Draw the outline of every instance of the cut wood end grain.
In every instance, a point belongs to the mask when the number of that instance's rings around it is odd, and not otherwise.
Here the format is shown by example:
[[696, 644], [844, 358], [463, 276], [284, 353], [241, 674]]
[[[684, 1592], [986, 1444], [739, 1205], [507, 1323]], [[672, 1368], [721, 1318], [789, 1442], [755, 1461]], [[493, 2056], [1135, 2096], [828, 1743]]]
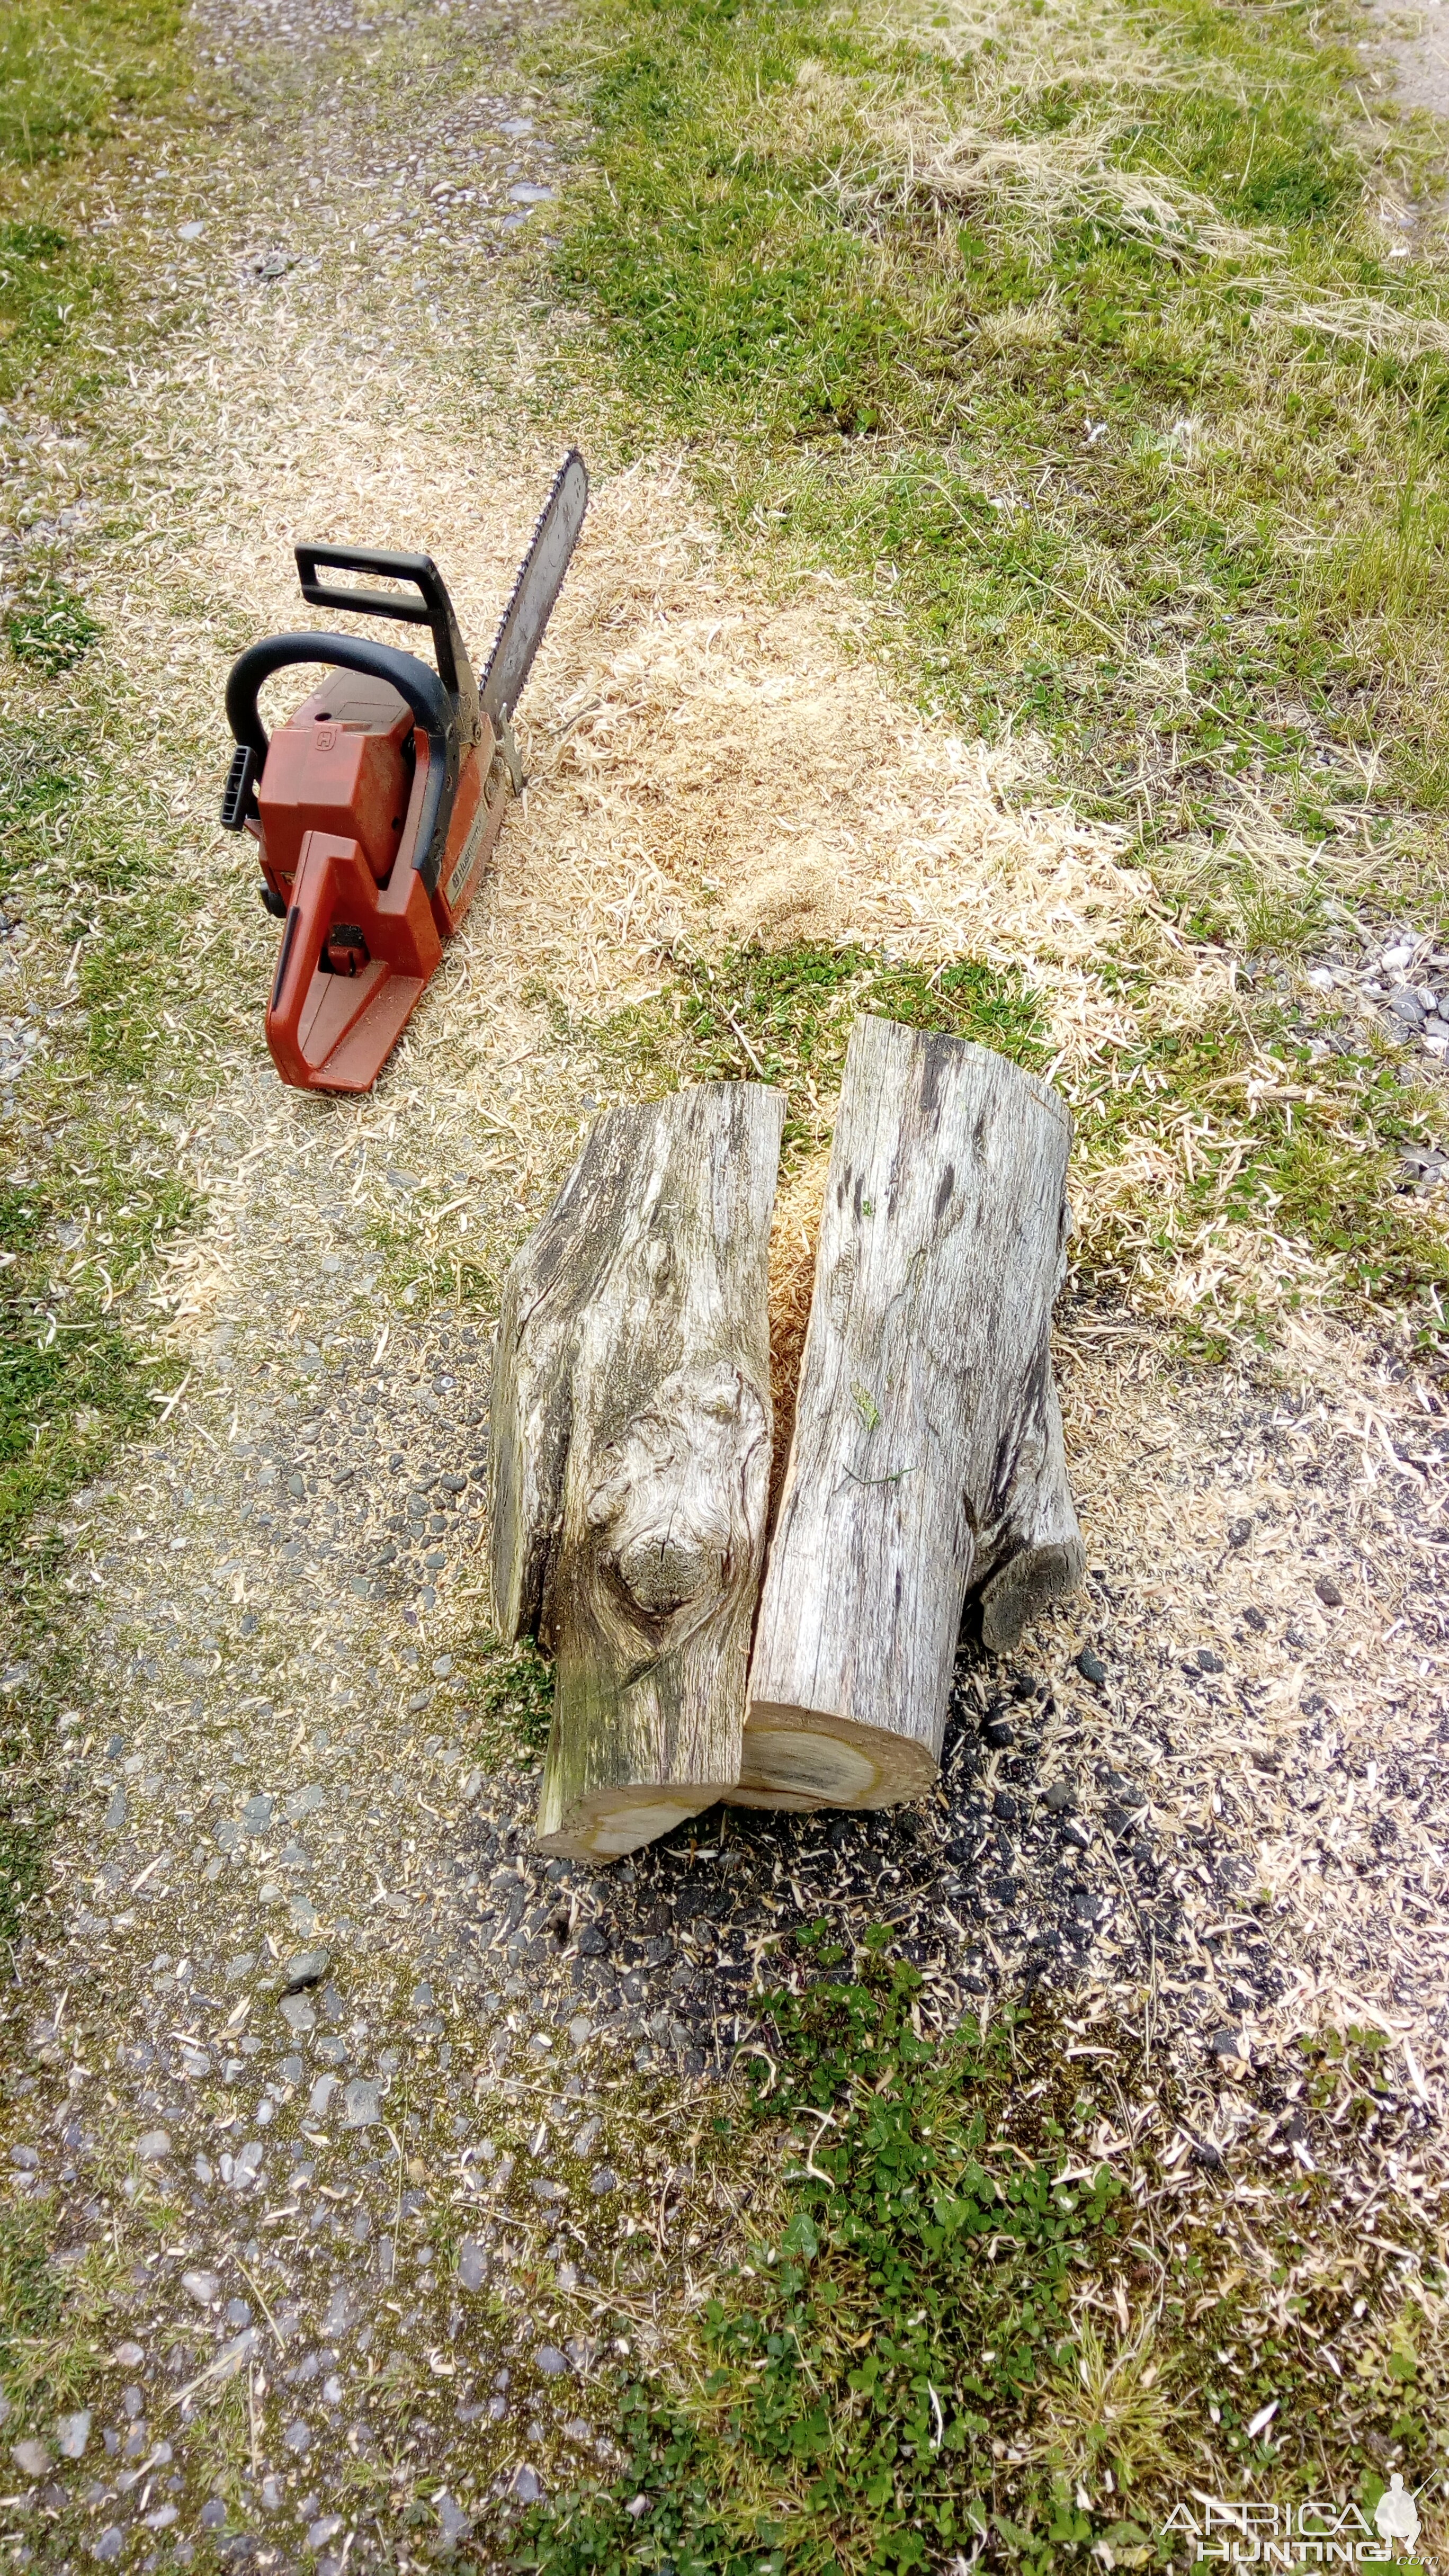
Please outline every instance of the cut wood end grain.
[[938, 1774], [934, 1755], [913, 1740], [827, 1713], [816, 1719], [808, 1710], [757, 1703], [751, 1707], [743, 1741], [740, 1783], [724, 1793], [731, 1804], [807, 1812], [826, 1806], [877, 1808], [905, 1802], [927, 1793]]
[[685, 1799], [662, 1795], [653, 1784], [643, 1783], [595, 1793], [575, 1800], [567, 1817], [551, 1828], [541, 1812], [537, 1837], [538, 1849], [552, 1856], [608, 1862], [623, 1857], [671, 1831], [727, 1794], [722, 1784]]

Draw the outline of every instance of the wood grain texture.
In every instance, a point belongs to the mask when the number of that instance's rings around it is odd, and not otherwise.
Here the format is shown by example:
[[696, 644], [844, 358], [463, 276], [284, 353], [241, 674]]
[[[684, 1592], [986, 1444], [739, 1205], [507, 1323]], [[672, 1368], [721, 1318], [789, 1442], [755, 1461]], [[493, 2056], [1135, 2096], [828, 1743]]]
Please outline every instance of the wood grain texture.
[[556, 1657], [554, 1712], [537, 1819], [541, 1848], [578, 1857], [615, 1858], [712, 1803], [737, 1782], [750, 1631], [763, 1558], [771, 1444], [766, 1267], [785, 1100], [764, 1086], [715, 1083], [600, 1117], [554, 1208], [509, 1271], [499, 1336], [492, 1418], [490, 1488], [494, 1591], [499, 1626], [510, 1641], [530, 1632]]
[[1010, 1645], [1027, 1616], [1080, 1579], [1084, 1557], [1066, 1472], [1049, 1343], [1051, 1308], [1065, 1268], [1070, 1115], [1048, 1086], [980, 1047], [866, 1017], [853, 1029], [832, 1150], [790, 1457], [765, 1576], [753, 1656], [738, 1803], [769, 1805], [882, 1805], [923, 1792], [936, 1777], [958, 1635], [968, 1591], [978, 1600], [987, 1644]]

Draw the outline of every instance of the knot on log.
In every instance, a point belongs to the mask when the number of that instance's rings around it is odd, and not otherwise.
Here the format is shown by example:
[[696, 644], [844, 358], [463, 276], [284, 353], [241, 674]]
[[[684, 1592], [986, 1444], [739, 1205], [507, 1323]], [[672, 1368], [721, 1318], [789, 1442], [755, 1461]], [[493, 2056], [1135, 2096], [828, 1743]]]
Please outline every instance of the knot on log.
[[601, 1535], [596, 1563], [626, 1616], [646, 1628], [658, 1653], [707, 1619], [752, 1553], [760, 1523], [769, 1459], [769, 1413], [760, 1391], [731, 1364], [717, 1364], [709, 1369], [678, 1372], [661, 1386], [655, 1402], [631, 1418], [621, 1435], [604, 1447], [586, 1501], [587, 1524]]

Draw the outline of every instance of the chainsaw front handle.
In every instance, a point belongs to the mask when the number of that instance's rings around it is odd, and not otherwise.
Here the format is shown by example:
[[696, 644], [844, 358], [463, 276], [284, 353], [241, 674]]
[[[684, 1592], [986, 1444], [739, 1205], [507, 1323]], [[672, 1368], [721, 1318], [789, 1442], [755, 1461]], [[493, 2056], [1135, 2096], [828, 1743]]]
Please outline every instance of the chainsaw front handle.
[[276, 635], [245, 650], [234, 665], [226, 689], [226, 712], [237, 747], [221, 818], [226, 828], [240, 831], [255, 808], [255, 790], [267, 757], [268, 739], [259, 714], [259, 693], [267, 678], [292, 665], [320, 664], [380, 678], [393, 687], [406, 703], [427, 746], [428, 758], [411, 861], [430, 895], [436, 890], [459, 778], [462, 748], [459, 706], [437, 675], [418, 657], [368, 639], [311, 632]]
[[[300, 541], [294, 549], [303, 596], [310, 605], [427, 625], [432, 633], [439, 675], [447, 692], [459, 701], [477, 736], [478, 689], [450, 596], [430, 555]], [[398, 591], [368, 591], [319, 580], [319, 568], [377, 574], [394, 582], [410, 584], [417, 596], [410, 598]]]

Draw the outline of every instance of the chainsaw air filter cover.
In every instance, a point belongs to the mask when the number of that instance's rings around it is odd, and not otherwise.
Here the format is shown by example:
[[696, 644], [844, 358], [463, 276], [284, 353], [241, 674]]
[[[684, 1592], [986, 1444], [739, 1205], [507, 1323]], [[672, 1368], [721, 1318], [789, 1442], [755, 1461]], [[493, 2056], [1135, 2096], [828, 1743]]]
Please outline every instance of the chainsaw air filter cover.
[[311, 830], [347, 830], [356, 839], [378, 886], [387, 882], [400, 845], [414, 775], [413, 715], [395, 688], [381, 679], [338, 672], [331, 674], [272, 738], [257, 800], [265, 878], [285, 908], [289, 905], [305, 834]]

